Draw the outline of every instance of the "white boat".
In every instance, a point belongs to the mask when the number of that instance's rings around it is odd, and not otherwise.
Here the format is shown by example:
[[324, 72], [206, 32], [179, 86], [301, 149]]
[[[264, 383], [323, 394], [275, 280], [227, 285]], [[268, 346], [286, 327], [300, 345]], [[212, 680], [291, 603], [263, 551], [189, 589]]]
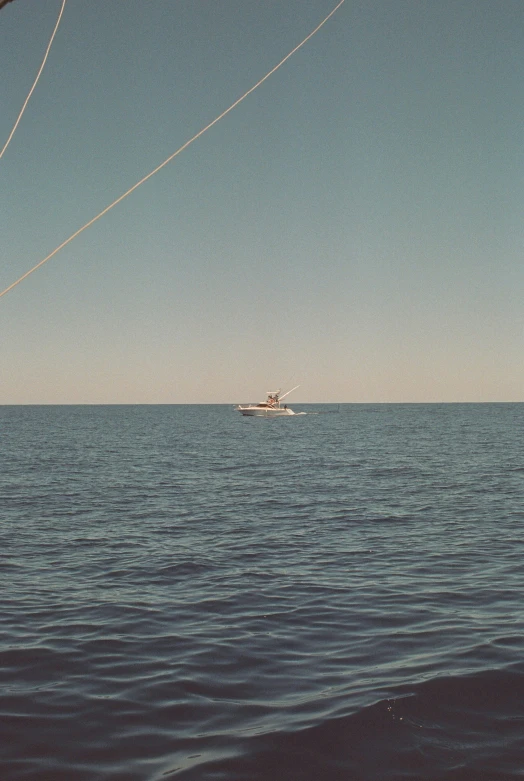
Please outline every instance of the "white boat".
[[286, 405], [281, 406], [281, 401], [294, 390], [300, 386], [296, 386], [282, 395], [280, 395], [280, 389], [276, 391], [267, 391], [267, 400], [254, 405], [238, 405], [235, 409], [245, 416], [278, 417], [294, 415], [294, 411]]

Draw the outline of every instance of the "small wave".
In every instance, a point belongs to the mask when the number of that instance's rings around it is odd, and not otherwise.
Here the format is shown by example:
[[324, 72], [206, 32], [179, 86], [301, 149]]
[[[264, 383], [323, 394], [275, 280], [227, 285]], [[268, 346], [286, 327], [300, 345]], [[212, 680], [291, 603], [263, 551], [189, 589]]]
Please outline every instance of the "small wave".
[[524, 724], [524, 675], [522, 670], [488, 671], [472, 676], [438, 678], [400, 692], [396, 696], [382, 700], [351, 715], [326, 721], [320, 725], [297, 732], [271, 734], [247, 741], [243, 755], [205, 764], [176, 776], [185, 781], [209, 779], [228, 781], [265, 781], [277, 778], [305, 781], [400, 781], [430, 779], [437, 781], [508, 781], [522, 777], [524, 758], [522, 731]]

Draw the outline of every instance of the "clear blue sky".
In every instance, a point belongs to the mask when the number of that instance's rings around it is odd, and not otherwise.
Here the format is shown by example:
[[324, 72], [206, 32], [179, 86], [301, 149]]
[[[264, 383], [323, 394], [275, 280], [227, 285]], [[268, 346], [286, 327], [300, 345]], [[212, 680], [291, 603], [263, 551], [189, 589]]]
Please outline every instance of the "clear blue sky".
[[[524, 3], [520, 0], [347, 0], [334, 17], [267, 82], [174, 161], [0, 301], [1, 357], [0, 403], [142, 403], [256, 401], [270, 387], [302, 385], [290, 398], [298, 402], [497, 401], [524, 400], [524, 61]], [[68, 0], [48, 62], [17, 132], [0, 164], [1, 290], [11, 283], [219, 114], [302, 40], [336, 4], [334, 0], [89, 0]], [[4, 142], [36, 74], [60, 8], [60, 0], [15, 0], [0, 12], [0, 147]]]

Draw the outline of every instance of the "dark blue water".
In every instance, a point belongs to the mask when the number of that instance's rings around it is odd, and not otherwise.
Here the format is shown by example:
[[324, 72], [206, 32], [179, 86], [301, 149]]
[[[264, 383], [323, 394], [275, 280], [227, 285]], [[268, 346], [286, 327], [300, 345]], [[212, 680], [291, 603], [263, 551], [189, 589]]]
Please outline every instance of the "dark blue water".
[[[524, 778], [524, 484], [523, 405], [516, 404], [458, 405], [341, 405], [339, 414], [315, 414], [273, 420], [243, 418], [229, 406], [0, 407], [0, 594], [0, 779], [41, 781], [279, 781], [396, 781], [402, 779], [489, 781]], [[312, 406], [310, 412], [335, 412], [337, 407]]]

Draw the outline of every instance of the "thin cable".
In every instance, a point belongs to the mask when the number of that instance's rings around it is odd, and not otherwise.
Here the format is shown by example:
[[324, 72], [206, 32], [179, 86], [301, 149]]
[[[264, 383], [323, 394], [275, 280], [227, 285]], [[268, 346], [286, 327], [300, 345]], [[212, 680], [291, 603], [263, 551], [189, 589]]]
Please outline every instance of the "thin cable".
[[63, 0], [59, 15], [49, 42], [41, 65], [34, 82], [29, 92], [10, 134], [3, 148], [0, 153], [0, 159], [2, 158], [20, 122], [26, 107], [37, 84], [44, 67], [61, 19], [65, 6], [66, 0]]
[[2, 297], [54, 256], [75, 238], [98, 220], [164, 167], [190, 145], [218, 122], [237, 106], [283, 65], [286, 61], [317, 33], [346, 0], [341, 0], [335, 7], [315, 29], [294, 48], [274, 67], [252, 87], [211, 122], [185, 143], [158, 166], [119, 197], [57, 247], [47, 256], [13, 283], [0, 293], [0, 297]]

